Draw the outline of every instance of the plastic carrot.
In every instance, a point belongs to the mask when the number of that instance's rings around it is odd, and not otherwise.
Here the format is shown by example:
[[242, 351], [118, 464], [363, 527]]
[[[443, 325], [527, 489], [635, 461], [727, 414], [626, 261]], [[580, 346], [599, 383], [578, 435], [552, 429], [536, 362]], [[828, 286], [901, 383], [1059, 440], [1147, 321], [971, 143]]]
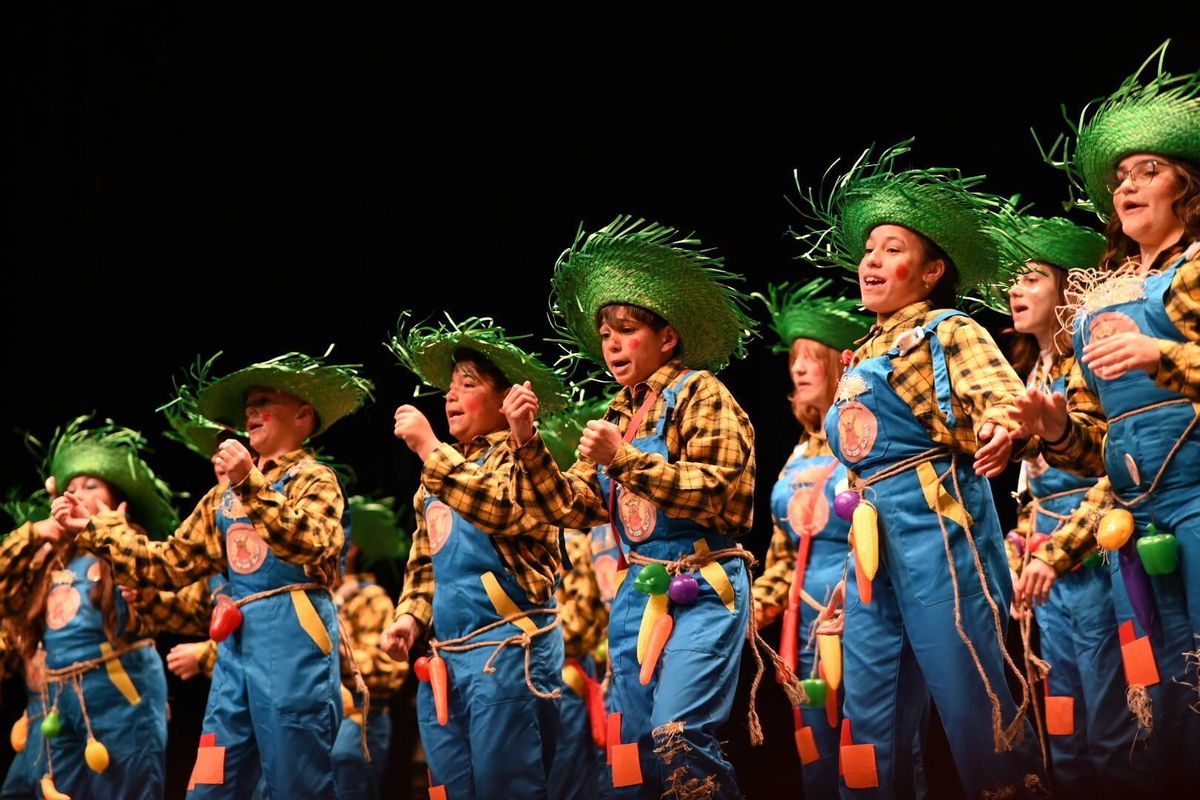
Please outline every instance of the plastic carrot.
[[661, 616], [668, 614], [669, 600], [666, 594], [650, 595], [643, 613], [638, 635], [636, 655], [639, 664], [644, 663], [654, 625]]
[[797, 644], [797, 633], [799, 622], [799, 610], [789, 604], [784, 614], [779, 653], [781, 659], [794, 674], [798, 663]]
[[449, 716], [448, 699], [448, 678], [447, 669], [444, 659], [436, 654], [430, 658], [428, 666], [430, 683], [433, 694], [436, 714], [439, 725], [444, 726], [448, 723]]
[[670, 613], [665, 613], [656, 619], [651, 633], [644, 660], [641, 665], [639, 680], [642, 685], [647, 685], [653, 677], [654, 670], [673, 629], [673, 619]]

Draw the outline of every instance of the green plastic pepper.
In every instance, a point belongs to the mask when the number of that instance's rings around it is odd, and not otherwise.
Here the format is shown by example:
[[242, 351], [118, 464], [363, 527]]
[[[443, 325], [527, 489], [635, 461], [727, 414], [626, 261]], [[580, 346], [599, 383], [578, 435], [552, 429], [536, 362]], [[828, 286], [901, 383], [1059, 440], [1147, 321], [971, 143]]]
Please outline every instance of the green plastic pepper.
[[53, 708], [46, 714], [41, 724], [41, 731], [43, 736], [47, 738], [55, 738], [61, 733], [62, 727], [61, 718], [57, 710]]
[[1084, 567], [1090, 569], [1100, 566], [1103, 560], [1099, 550], [1097, 550], [1085, 558], [1083, 562]]
[[816, 678], [805, 679], [800, 681], [801, 686], [808, 698], [806, 706], [814, 708], [822, 708], [825, 704], [828, 685], [824, 679]]
[[1146, 534], [1139, 538], [1136, 544], [1137, 550], [1147, 574], [1152, 575], [1163, 575], [1172, 573], [1177, 569], [1178, 555], [1178, 545], [1174, 534], [1160, 532], [1151, 524], [1147, 526]]
[[656, 563], [649, 563], [641, 570], [634, 581], [634, 588], [641, 593], [648, 595], [662, 595], [667, 593], [669, 586], [670, 578], [663, 565]]

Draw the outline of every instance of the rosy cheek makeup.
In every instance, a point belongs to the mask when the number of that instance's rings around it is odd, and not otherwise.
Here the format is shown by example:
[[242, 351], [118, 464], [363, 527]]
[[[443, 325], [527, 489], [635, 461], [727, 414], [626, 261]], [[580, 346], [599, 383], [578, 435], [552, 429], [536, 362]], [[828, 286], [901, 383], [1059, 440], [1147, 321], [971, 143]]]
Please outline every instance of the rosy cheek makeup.
[[263, 423], [269, 422], [272, 420], [273, 416], [271, 412], [264, 412], [261, 417]]
[[896, 271], [897, 278], [902, 281], [906, 280], [909, 275], [909, 269], [907, 264], [902, 263], [897, 266]]
[[463, 405], [468, 412], [475, 412], [479, 411], [481, 404], [480, 399], [472, 397], [468, 397], [463, 399]]

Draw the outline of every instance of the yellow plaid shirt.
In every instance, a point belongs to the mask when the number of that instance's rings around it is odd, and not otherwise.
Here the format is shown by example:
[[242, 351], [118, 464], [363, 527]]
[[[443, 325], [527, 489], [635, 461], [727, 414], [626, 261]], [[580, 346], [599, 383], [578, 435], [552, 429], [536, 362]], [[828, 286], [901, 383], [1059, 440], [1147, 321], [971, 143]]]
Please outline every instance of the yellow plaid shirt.
[[[311, 580], [333, 587], [340, 573], [340, 556], [344, 541], [342, 522], [344, 499], [333, 469], [319, 463], [309, 451], [297, 450], [253, 468], [247, 477], [233, 490], [259, 535], [278, 559], [303, 566]], [[173, 536], [162, 542], [154, 541], [132, 529], [116, 511], [97, 515], [76, 538], [77, 545], [110, 561], [118, 582], [145, 587], [180, 587], [227, 568], [224, 537], [217, 525], [216, 514], [226, 487], [213, 486]], [[295, 472], [282, 494], [271, 487], [293, 468]]]
[[575, 530], [565, 531], [566, 550], [572, 569], [564, 572], [557, 596], [560, 612], [561, 625], [564, 637], [566, 658], [579, 658], [593, 652], [606, 635], [609, 617], [609, 609], [602, 599], [592, 564], [590, 538], [587, 533]]
[[[957, 452], [973, 455], [979, 448], [976, 432], [984, 422], [993, 422], [1011, 431], [1019, 427], [1008, 416], [1016, 396], [1025, 394], [1025, 385], [1004, 357], [986, 329], [968, 316], [954, 316], [941, 323], [935, 332], [945, 352], [952, 394], [950, 402], [957, 421], [952, 431], [936, 405], [931, 348], [922, 345], [894, 359], [894, 368], [889, 377], [889, 383], [898, 396], [907, 403], [933, 441]], [[924, 326], [940, 313], [926, 300], [900, 309], [882, 324], [876, 324], [853, 356], [852, 364], [887, 353], [901, 334], [916, 327]], [[1014, 443], [1014, 454], [1025, 451], [1023, 442]]]
[[[761, 606], [786, 607], [796, 567], [797, 551], [787, 531], [776, 523], [773, 530], [763, 573], [754, 580], [752, 591], [755, 602]], [[802, 437], [800, 446], [804, 448], [802, 452], [804, 458], [833, 455], [823, 431]], [[781, 479], [786, 471], [786, 464], [780, 473]]]
[[[379, 648], [380, 634], [392, 617], [394, 605], [384, 588], [374, 583], [371, 575], [355, 575], [346, 578], [358, 582], [357, 588], [349, 594], [339, 590], [335, 594], [340, 614], [364, 679], [371, 694], [372, 701], [389, 699], [398, 692], [407, 676], [409, 667], [407, 662], [395, 662]], [[354, 689], [353, 669], [343, 656], [342, 661], [342, 679], [345, 686]], [[372, 581], [364, 585], [363, 580]]]
[[[206, 581], [198, 581], [178, 591], [143, 591], [137, 600], [130, 603], [126, 628], [121, 634], [129, 639], [151, 637], [161, 632], [171, 632], [193, 635], [206, 633], [209, 616], [209, 593]], [[34, 583], [38, 580], [50, 580], [49, 570], [41, 568], [50, 553], [48, 544], [36, 538], [31, 521], [14, 530], [0, 545], [0, 616], [16, 616], [23, 613], [29, 600], [36, 595]]]
[[[1196, 253], [1177, 269], [1165, 302], [1167, 316], [1185, 338], [1184, 342], [1157, 340], [1161, 359], [1153, 376], [1157, 385], [1200, 403], [1200, 253]], [[1078, 363], [1070, 374], [1067, 391], [1071, 422], [1066, 437], [1061, 443], [1043, 446], [1045, 457], [1050, 464], [1082, 475], [1104, 475], [1103, 443], [1107, 430], [1107, 420], [1099, 400], [1086, 383]]]
[[[561, 561], [558, 543], [558, 529], [537, 521], [518, 502], [512, 489], [513, 457], [507, 442], [508, 430], [504, 429], [466, 443], [442, 444], [427, 457], [422, 474], [422, 482], [414, 498], [416, 522], [403, 590], [394, 617], [411, 613], [427, 630], [432, 620], [432, 600], [435, 589], [431, 550], [425, 516], [426, 496], [434, 496], [458, 513], [466, 521], [488, 534], [501, 560], [533, 604], [544, 604], [552, 595]], [[474, 463], [483, 455], [482, 464]]]
[[[664, 430], [669, 458], [641, 451], [625, 442], [605, 471], [627, 490], [651, 502], [670, 517], [691, 519], [722, 534], [741, 537], [752, 525], [755, 466], [753, 428], [747, 416], [722, 382], [710, 372], [702, 371], [691, 378], [678, 394], [674, 417]], [[513, 472], [518, 499], [532, 517], [569, 528], [589, 528], [609, 521], [607, 496], [600, 490], [595, 462], [583, 457], [565, 472], [561, 472], [537, 433], [516, 451], [518, 468]], [[666, 405], [661, 391], [675, 384], [687, 367], [677, 358], [659, 368], [641, 385], [623, 388], [614, 399], [605, 417], [625, 433], [647, 389], [658, 393], [658, 399], [643, 420], [634, 438], [652, 436]]]

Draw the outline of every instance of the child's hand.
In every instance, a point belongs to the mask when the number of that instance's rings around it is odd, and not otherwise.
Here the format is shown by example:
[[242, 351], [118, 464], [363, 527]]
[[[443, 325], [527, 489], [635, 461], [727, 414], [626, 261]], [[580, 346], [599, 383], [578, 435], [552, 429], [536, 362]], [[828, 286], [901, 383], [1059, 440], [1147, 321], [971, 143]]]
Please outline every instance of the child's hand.
[[1138, 370], [1153, 375], [1157, 371], [1160, 360], [1160, 354], [1158, 340], [1137, 332], [1129, 331], [1115, 334], [1098, 341], [1092, 341], [1084, 347], [1082, 363], [1088, 366], [1101, 377], [1107, 380], [1115, 380], [1131, 370]]
[[582, 432], [579, 447], [579, 452], [601, 466], [609, 466], [623, 443], [621, 433], [616, 425], [603, 420], [593, 420], [588, 422], [585, 428]]
[[1011, 436], [1007, 430], [1001, 426], [991, 422], [986, 422], [980, 428], [976, 438], [985, 443], [976, 451], [974, 471], [976, 475], [992, 478], [1001, 474], [1004, 470], [1011, 455], [1013, 445]]
[[412, 614], [402, 614], [400, 618], [383, 630], [380, 639], [380, 647], [389, 657], [398, 662], [405, 662], [410, 660], [410, 651], [415, 641], [420, 635], [422, 628], [421, 624]]
[[166, 663], [169, 670], [183, 680], [189, 680], [197, 676], [200, 672], [199, 652], [205, 647], [205, 643], [181, 643], [172, 648], [167, 655]]
[[237, 486], [243, 482], [253, 467], [253, 461], [249, 451], [243, 444], [235, 439], [228, 439], [220, 443], [217, 451], [212, 460], [215, 467], [226, 474], [230, 486]]
[[502, 411], [507, 419], [515, 442], [518, 447], [524, 445], [533, 436], [533, 424], [539, 409], [539, 403], [536, 393], [532, 390], [530, 382], [526, 381], [523, 385], [514, 385], [508, 392], [502, 404]]
[[430, 452], [437, 447], [438, 441], [427, 418], [422, 412], [412, 405], [403, 405], [397, 408], [394, 417], [394, 434], [397, 438], [402, 439], [409, 448], [423, 460], [427, 457]]
[[1045, 440], [1056, 442], [1063, 438], [1069, 419], [1066, 397], [1060, 392], [1055, 392], [1048, 397], [1037, 388], [1030, 388], [1024, 396], [1018, 395], [1014, 400], [1015, 410], [1009, 412], [1010, 418], [1021, 425], [1021, 433], [1025, 436], [1038, 436]]

